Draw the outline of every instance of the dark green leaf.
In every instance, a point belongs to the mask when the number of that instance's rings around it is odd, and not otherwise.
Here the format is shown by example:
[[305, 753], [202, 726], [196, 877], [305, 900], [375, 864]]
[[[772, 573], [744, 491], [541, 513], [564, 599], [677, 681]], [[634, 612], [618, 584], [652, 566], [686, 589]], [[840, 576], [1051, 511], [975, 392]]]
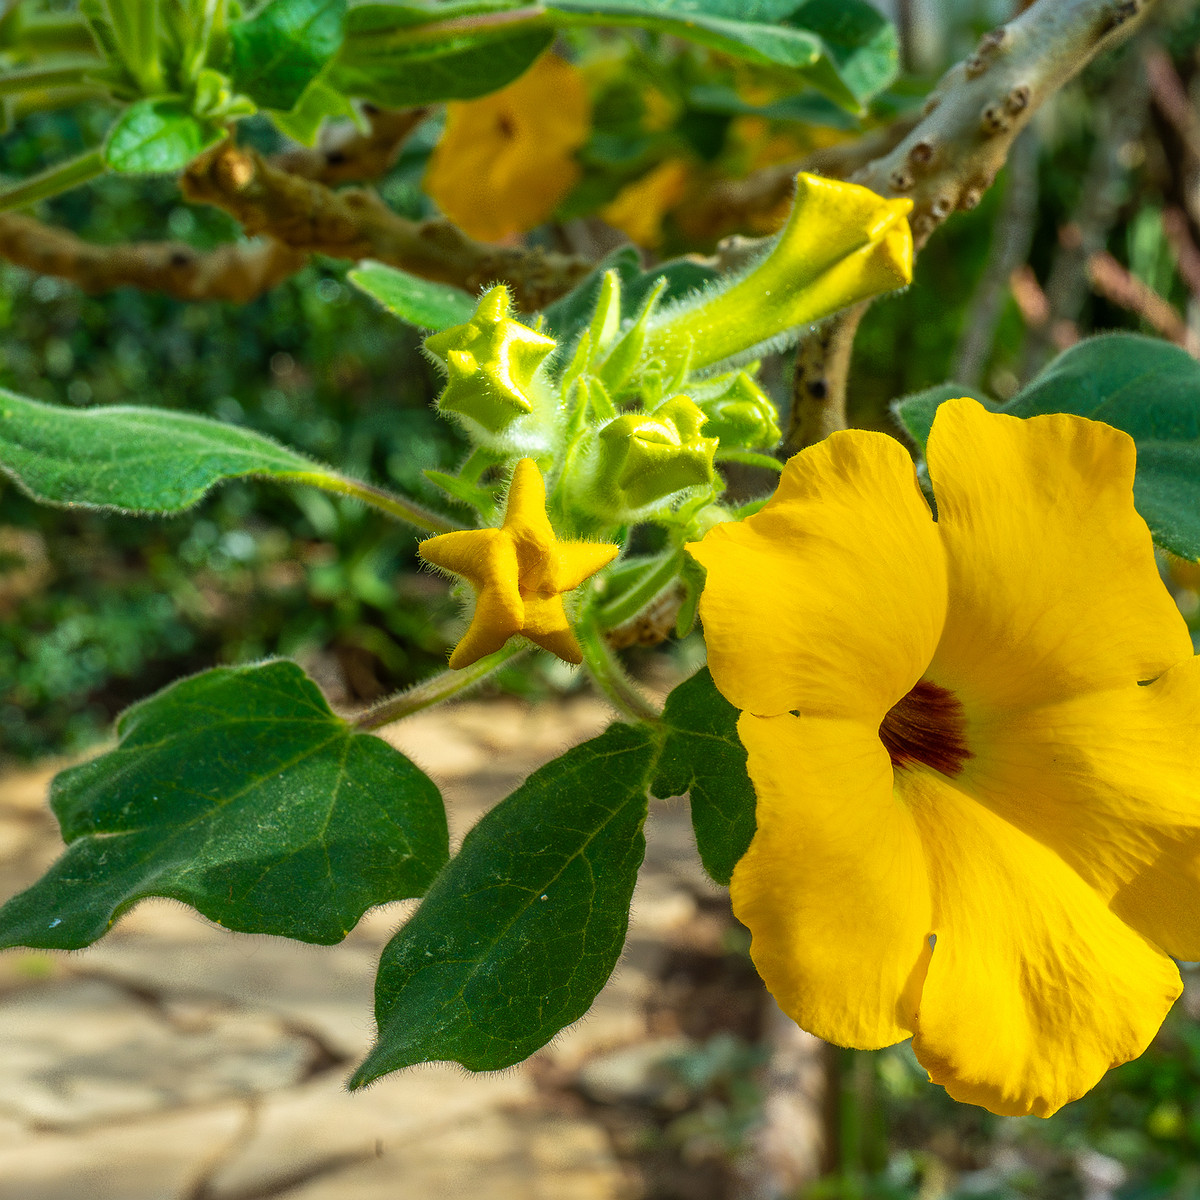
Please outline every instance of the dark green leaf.
[[925, 447], [936, 411], [943, 401], [963, 397], [982, 399], [978, 390], [951, 381], [902, 398], [893, 404], [893, 410], [904, 428], [921, 449]]
[[200, 121], [180, 101], [164, 99], [142, 99], [128, 106], [110, 129], [104, 148], [105, 162], [114, 171], [134, 174], [179, 172], [196, 156], [220, 140], [224, 133], [219, 127]]
[[423, 28], [479, 13], [520, 7], [514, 4], [450, 3], [431, 8], [425, 6], [376, 3], [353, 7], [348, 15], [346, 43], [331, 69], [330, 82], [346, 94], [395, 107], [413, 106], [455, 99], [471, 99], [499, 89], [519, 77], [553, 41], [554, 29], [540, 24], [524, 24], [510, 28], [483, 26], [470, 31], [428, 32]]
[[655, 750], [653, 735], [646, 728], [618, 725], [542, 768], [475, 826], [411, 920], [383, 951], [376, 987], [377, 1043], [350, 1083], [356, 1089], [387, 1073], [423, 1061], [454, 1060], [473, 1070], [497, 1070], [524, 1059], [585, 1012], [617, 963], [627, 928], [629, 903], [644, 850], [645, 789]]
[[820, 40], [811, 33], [779, 19], [783, 12], [796, 6], [793, 0], [781, 5], [768, 0], [598, 0], [553, 0], [546, 6], [555, 13], [591, 24], [625, 24], [674, 35], [759, 64], [803, 68], [816, 63], [822, 51]]
[[0, 469], [36, 500], [56, 505], [107, 507], [133, 512], [175, 512], [192, 506], [218, 481], [241, 476], [261, 476], [297, 480], [328, 472], [320, 466], [260, 434], [190, 414], [126, 406], [75, 410], [36, 402], [0, 389]]
[[754, 791], [746, 767], [747, 755], [737, 735], [738, 710], [719, 694], [706, 667], [671, 692], [662, 717], [668, 733], [651, 790], [660, 799], [689, 792], [693, 825], [702, 864], [718, 884], [729, 885], [733, 869], [746, 851], [756, 830]]
[[231, 59], [230, 73], [236, 89], [248, 95], [262, 106], [287, 111], [297, 103], [311, 82], [334, 56], [342, 44], [346, 14], [346, 0], [269, 0], [252, 16], [230, 27]]
[[848, 107], [861, 110], [865, 103], [893, 82], [899, 69], [899, 44], [895, 27], [867, 0], [804, 0], [788, 17], [789, 23], [812, 31], [821, 37], [824, 54], [804, 75], [808, 81]]
[[50, 799], [68, 849], [41, 880], [0, 908], [0, 945], [69, 949], [90, 945], [138, 900], [152, 895], [175, 898], [232, 930], [281, 935], [324, 945], [340, 941], [369, 906], [422, 894], [448, 855], [445, 813], [436, 786], [404, 756], [377, 737], [356, 732], [332, 713], [315, 684], [293, 663], [278, 661], [247, 667], [217, 669], [178, 683], [127, 711], [118, 722], [118, 748], [56, 777]]
[[[1159, 545], [1184, 558], [1200, 561], [1200, 364], [1180, 348], [1157, 339], [1118, 332], [1088, 339], [1062, 353], [1038, 376], [996, 411], [1024, 418], [1051, 412], [1073, 413], [1108, 423], [1131, 434], [1137, 446], [1137, 469], [1134, 492], [1135, 503]], [[924, 446], [938, 401], [965, 393], [945, 386], [899, 402], [896, 412], [915, 439]]]
[[419, 328], [438, 331], [469, 321], [476, 308], [476, 299], [461, 289], [421, 278], [385, 264], [368, 260], [347, 274], [350, 280], [399, 318]]

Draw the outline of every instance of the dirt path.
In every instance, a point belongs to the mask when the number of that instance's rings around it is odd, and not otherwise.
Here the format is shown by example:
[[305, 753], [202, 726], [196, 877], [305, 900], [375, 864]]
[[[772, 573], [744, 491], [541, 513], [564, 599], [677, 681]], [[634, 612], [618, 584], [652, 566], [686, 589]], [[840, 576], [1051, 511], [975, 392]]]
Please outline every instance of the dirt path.
[[[758, 1004], [718, 891], [703, 879], [695, 860], [684, 801], [654, 804], [647, 829], [649, 848], [624, 960], [591, 1014], [527, 1063], [508, 1072], [475, 1077], [451, 1065], [428, 1066], [386, 1078], [364, 1093], [347, 1095], [342, 1082], [370, 1042], [374, 960], [404, 914], [399, 904], [371, 912], [339, 947], [321, 948], [221, 931], [184, 906], [158, 900], [142, 904], [99, 944], [77, 955], [11, 952], [0, 956], [0, 1200], [446, 1200], [606, 1200], [653, 1196], [706, 1200], [724, 1195], [720, 1114], [742, 1119], [726, 1096], [729, 1073], [748, 1072]], [[535, 766], [604, 727], [609, 715], [598, 701], [576, 700], [538, 707], [512, 702], [462, 704], [404, 722], [392, 739], [444, 787], [455, 840]], [[5, 898], [34, 880], [62, 847], [43, 799], [52, 770], [0, 778], [0, 897]], [[716, 1096], [718, 1127], [688, 1141], [688, 1114], [710, 1110]], [[717, 1063], [688, 1083], [670, 1063]]]

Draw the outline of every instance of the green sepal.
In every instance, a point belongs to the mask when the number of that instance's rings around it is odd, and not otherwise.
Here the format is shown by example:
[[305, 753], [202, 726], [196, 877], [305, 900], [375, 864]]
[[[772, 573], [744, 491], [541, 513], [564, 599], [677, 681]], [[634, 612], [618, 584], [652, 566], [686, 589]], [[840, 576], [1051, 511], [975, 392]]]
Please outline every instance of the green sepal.
[[453, 1060], [473, 1070], [498, 1070], [524, 1059], [585, 1013], [614, 968], [625, 940], [630, 900], [644, 853], [643, 825], [647, 810], [646, 784], [657, 748], [654, 734], [645, 726], [617, 725], [546, 765], [480, 820], [465, 838], [460, 852], [441, 873], [414, 916], [383, 950], [376, 985], [377, 1043], [348, 1084], [354, 1090], [390, 1072], [424, 1061]]
[[489, 490], [467, 481], [456, 475], [432, 469], [425, 469], [422, 474], [454, 500], [475, 510], [489, 523], [496, 511], [496, 496]]
[[449, 379], [437, 402], [440, 411], [458, 418], [472, 437], [484, 444], [493, 443], [499, 435], [510, 435], [517, 421], [534, 413], [534, 379], [547, 357], [555, 350], [556, 341], [511, 318], [511, 300], [506, 288], [498, 284], [482, 296], [470, 320], [425, 338], [425, 349], [446, 367]]
[[736, 864], [748, 848], [756, 829], [755, 794], [747, 770], [747, 754], [737, 735], [738, 710], [720, 695], [706, 667], [671, 691], [662, 716], [667, 735], [652, 785], [653, 795], [662, 798], [688, 793], [697, 848], [706, 871], [718, 884], [728, 885]]
[[328, 944], [340, 941], [370, 906], [422, 894], [447, 858], [447, 827], [441, 799], [434, 783], [398, 751], [373, 735], [357, 732], [332, 712], [315, 684], [293, 662], [275, 661], [245, 667], [220, 668], [179, 682], [128, 710], [118, 721], [116, 748], [55, 777], [50, 800], [68, 848], [42, 879], [0, 908], [0, 946], [78, 949], [103, 936], [121, 914], [148, 895], [181, 900], [228, 929]]
[[767, 394], [746, 371], [740, 371], [733, 376], [726, 389], [711, 397], [697, 399], [697, 403], [708, 418], [704, 433], [719, 439], [722, 448], [770, 449], [777, 445], [781, 437], [775, 404]]

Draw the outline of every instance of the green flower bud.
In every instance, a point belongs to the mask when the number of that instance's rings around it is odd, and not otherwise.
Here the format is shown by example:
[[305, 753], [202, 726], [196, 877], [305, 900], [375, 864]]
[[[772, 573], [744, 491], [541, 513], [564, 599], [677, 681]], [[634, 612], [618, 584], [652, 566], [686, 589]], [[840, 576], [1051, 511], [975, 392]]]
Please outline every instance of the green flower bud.
[[437, 402], [439, 410], [460, 420], [473, 440], [486, 444], [526, 443], [529, 439], [516, 438], [515, 423], [534, 413], [537, 394], [535, 378], [545, 359], [555, 348], [556, 342], [511, 318], [511, 303], [507, 290], [498, 284], [483, 295], [472, 318], [467, 323], [449, 328], [426, 338], [425, 349], [446, 367], [449, 379]]
[[629, 413], [618, 416], [603, 426], [596, 435], [589, 476], [584, 482], [583, 504], [591, 510], [613, 521], [628, 521], [665, 504], [689, 488], [712, 487], [714, 479], [714, 456], [719, 441], [699, 434], [707, 417], [687, 396], [675, 396], [650, 413]]
[[706, 433], [719, 439], [727, 448], [772, 449], [777, 445], [781, 437], [775, 404], [745, 370], [734, 375], [727, 388], [711, 398], [699, 400], [699, 405], [708, 417]]

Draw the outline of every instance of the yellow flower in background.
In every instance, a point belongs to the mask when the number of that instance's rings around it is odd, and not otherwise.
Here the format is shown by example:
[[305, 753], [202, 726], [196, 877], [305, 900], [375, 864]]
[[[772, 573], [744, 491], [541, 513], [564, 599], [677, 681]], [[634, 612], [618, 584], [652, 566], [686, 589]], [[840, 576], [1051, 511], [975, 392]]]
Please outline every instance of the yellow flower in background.
[[583, 661], [580, 648], [566, 616], [562, 597], [616, 557], [620, 548], [615, 545], [558, 541], [546, 514], [544, 481], [533, 459], [519, 460], [510, 486], [503, 527], [453, 532], [422, 541], [417, 548], [421, 558], [468, 581], [476, 593], [476, 607], [469, 629], [450, 656], [449, 667], [458, 670], [499, 649], [513, 636], [520, 635], [571, 663]]
[[445, 131], [432, 155], [425, 179], [425, 189], [449, 219], [473, 237], [491, 241], [527, 231], [546, 219], [579, 179], [580, 171], [573, 154], [586, 140], [590, 125], [590, 105], [583, 76], [574, 66], [554, 54], [544, 54], [514, 83], [479, 100], [447, 103]]
[[1175, 958], [1200, 958], [1200, 660], [1157, 572], [1150, 536], [1133, 506], [1134, 444], [1123, 432], [1073, 415], [1046, 415], [1024, 420], [989, 413], [969, 399], [942, 404], [927, 447], [938, 517], [933, 519], [905, 449], [884, 434], [842, 431], [791, 459], [772, 502], [745, 522], [721, 524], [691, 549], [709, 573], [700, 607], [714, 680], [735, 707], [757, 797], [757, 834], [732, 877], [734, 910], [752, 932], [754, 962], [782, 1007], [806, 1030], [841, 1045], [875, 1049], [911, 1036], [919, 1062], [954, 1097], [1003, 1113], [1048, 1115], [1095, 1084], [1107, 1069], [1142, 1053], [1181, 989]]
[[675, 158], [663, 161], [646, 174], [623, 187], [599, 214], [604, 221], [623, 232], [636, 244], [645, 248], [654, 248], [662, 239], [662, 224], [665, 216], [684, 199], [692, 176], [692, 168], [686, 160]]

